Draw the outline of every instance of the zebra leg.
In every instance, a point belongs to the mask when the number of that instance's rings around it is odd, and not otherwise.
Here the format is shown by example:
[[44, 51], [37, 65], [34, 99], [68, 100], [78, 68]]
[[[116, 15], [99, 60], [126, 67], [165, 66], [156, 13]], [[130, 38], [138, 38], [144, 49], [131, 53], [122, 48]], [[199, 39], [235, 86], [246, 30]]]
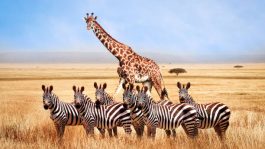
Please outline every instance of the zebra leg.
[[114, 136], [112, 134], [112, 129], [107, 129], [108, 132], [110, 137]]
[[167, 137], [169, 138], [171, 134], [171, 130], [165, 130]]
[[227, 123], [222, 123], [217, 125], [217, 126], [214, 127], [215, 131], [217, 134], [220, 140], [223, 141], [225, 140], [225, 133], [229, 125], [229, 122], [225, 122]]
[[147, 126], [147, 137], [151, 137], [151, 128]]
[[101, 134], [104, 139], [105, 137], [105, 129], [101, 128], [97, 128]]
[[118, 136], [117, 133], [117, 127], [114, 127], [113, 130], [114, 136], [117, 137]]
[[187, 122], [186, 124], [185, 122], [181, 124], [186, 134], [191, 138], [195, 138], [197, 136], [198, 132], [198, 127], [197, 129], [195, 122], [194, 124], [192, 123], [187, 124]]
[[172, 132], [174, 139], [176, 136], [176, 130], [174, 129], [173, 128]]
[[151, 136], [154, 141], [156, 134], [156, 127], [152, 127], [151, 130]]

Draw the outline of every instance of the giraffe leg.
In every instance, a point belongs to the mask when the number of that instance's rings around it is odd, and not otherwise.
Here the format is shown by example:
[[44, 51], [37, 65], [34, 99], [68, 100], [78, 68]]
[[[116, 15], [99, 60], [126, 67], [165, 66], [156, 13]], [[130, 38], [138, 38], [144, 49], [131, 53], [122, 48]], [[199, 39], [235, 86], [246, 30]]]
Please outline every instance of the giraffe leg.
[[157, 77], [155, 76], [151, 78], [152, 83], [158, 94], [160, 98], [162, 98], [161, 95], [162, 90], [161, 81], [160, 77]]
[[113, 96], [114, 97], [118, 94], [122, 87], [122, 84], [125, 83], [125, 79], [124, 78], [120, 78], [119, 84], [118, 87], [117, 87], [115, 92]]

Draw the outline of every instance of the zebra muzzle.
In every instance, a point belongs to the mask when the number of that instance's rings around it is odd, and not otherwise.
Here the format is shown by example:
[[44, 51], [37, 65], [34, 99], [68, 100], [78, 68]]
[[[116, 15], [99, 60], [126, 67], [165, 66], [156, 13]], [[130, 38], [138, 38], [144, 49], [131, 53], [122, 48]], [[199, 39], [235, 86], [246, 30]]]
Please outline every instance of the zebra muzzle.
[[47, 110], [48, 109], [48, 105], [44, 105], [44, 109]]
[[80, 104], [75, 104], [75, 106], [78, 110], [80, 108]]

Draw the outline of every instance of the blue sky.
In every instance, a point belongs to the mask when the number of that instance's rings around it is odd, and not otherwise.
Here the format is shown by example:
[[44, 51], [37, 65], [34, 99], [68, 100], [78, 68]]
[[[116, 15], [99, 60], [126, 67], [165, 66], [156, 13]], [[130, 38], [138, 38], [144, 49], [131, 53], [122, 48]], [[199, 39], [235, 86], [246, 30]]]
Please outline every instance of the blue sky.
[[171, 0], [159, 1], [147, 0], [121, 1], [113, 0], [109, 1], [105, 0], [79, 0], [75, 1], [65, 0], [2, 0], [0, 6], [0, 52], [47, 52], [51, 51], [62, 52], [106, 52], [106, 50], [101, 44], [91, 31], [86, 31], [86, 25], [82, 19], [86, 12], [94, 12], [98, 17], [98, 21], [108, 33], [118, 40], [131, 46], [136, 52], [148, 57], [148, 53], [156, 53], [156, 57], [160, 54], [170, 55], [182, 60], [195, 59], [200, 62], [213, 62], [217, 59], [224, 62], [229, 59], [234, 59], [238, 61], [243, 61], [249, 59], [254, 62], [265, 62], [265, 1], [261, 0], [208, 0]]

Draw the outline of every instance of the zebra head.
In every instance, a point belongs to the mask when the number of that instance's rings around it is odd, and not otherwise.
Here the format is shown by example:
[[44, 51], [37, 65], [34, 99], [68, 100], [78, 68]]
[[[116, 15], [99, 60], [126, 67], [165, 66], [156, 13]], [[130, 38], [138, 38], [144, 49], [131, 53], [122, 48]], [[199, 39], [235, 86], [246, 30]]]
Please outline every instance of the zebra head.
[[84, 20], [87, 24], [87, 30], [89, 30], [94, 27], [94, 22], [96, 21], [97, 17], [97, 16], [94, 17], [92, 12], [90, 16], [88, 12], [86, 15], [86, 17], [84, 17]]
[[101, 87], [101, 83], [99, 87], [98, 86], [96, 82], [94, 82], [94, 86], [96, 90], [95, 95], [96, 100], [100, 102], [100, 104], [103, 104], [107, 101], [105, 101], [107, 93], [106, 94], [105, 90], [107, 86], [107, 85], [105, 82]]
[[123, 90], [124, 88], [123, 97], [123, 102], [128, 105], [132, 105], [135, 101], [136, 97], [135, 99], [136, 95], [135, 96], [136, 92], [133, 88], [135, 87], [133, 86], [135, 85], [131, 84], [127, 86], [125, 85], [127, 84], [123, 84]]
[[52, 108], [54, 104], [52, 98], [53, 100], [52, 89], [53, 91], [53, 87], [51, 84], [51, 86], [46, 88], [45, 85], [42, 85], [42, 89], [44, 93], [43, 94], [43, 106], [45, 110], [50, 109]]
[[141, 91], [139, 86], [137, 86], [136, 89], [138, 91], [137, 98], [137, 106], [139, 109], [143, 109], [148, 103], [149, 96], [147, 92], [148, 91], [148, 87], [146, 86], [142, 87]]
[[191, 101], [190, 102], [190, 97], [188, 93], [188, 89], [189, 89], [191, 84], [190, 83], [189, 81], [185, 87], [185, 85], [181, 85], [180, 81], [179, 83], [178, 81], [177, 86], [179, 89], [179, 99], [181, 103], [190, 103]]
[[79, 86], [77, 89], [76, 86], [73, 86], [74, 96], [74, 104], [77, 109], [79, 109], [83, 103], [85, 99], [85, 97], [83, 93], [84, 89], [83, 85], [79, 90]]

